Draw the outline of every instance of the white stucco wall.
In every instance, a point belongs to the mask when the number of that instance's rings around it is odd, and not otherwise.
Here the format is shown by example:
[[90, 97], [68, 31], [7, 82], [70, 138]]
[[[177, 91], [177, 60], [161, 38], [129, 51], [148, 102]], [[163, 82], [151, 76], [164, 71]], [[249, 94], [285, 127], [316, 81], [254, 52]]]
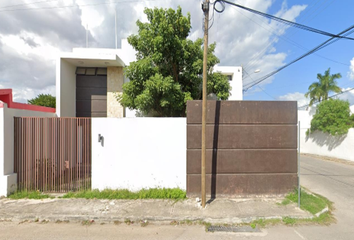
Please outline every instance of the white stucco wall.
[[11, 192], [16, 189], [16, 184], [17, 180], [16, 175], [14, 172], [14, 117], [28, 116], [39, 117], [54, 117], [57, 115], [54, 113], [50, 113], [17, 109], [11, 109], [7, 108], [7, 104], [4, 103], [4, 107], [0, 109], [0, 196], [7, 196]]
[[[109, 118], [92, 118], [92, 188], [101, 190], [106, 188], [117, 189], [127, 189], [135, 191], [145, 188], [171, 188], [178, 187], [182, 189], [186, 189], [186, 118], [125, 118], [121, 119]], [[102, 135], [104, 139], [104, 147], [98, 141], [98, 134]]]
[[232, 86], [231, 95], [228, 100], [243, 100], [243, 94], [242, 75], [242, 67], [224, 66], [215, 66], [214, 68], [214, 72], [220, 72], [223, 74], [228, 75], [232, 75], [232, 79], [230, 82], [231, 88]]
[[76, 117], [76, 76], [75, 72], [77, 67], [69, 63], [61, 58], [58, 58], [56, 68], [56, 112], [59, 117]]
[[300, 149], [301, 153], [305, 153], [318, 155], [331, 157], [343, 159], [354, 161], [354, 152], [353, 148], [354, 144], [354, 130], [352, 127], [349, 131], [347, 135], [339, 136], [332, 136], [328, 134], [318, 131], [312, 133], [308, 136], [306, 136], [306, 132], [310, 127], [312, 118], [315, 113], [315, 108], [311, 108], [308, 110], [298, 110], [298, 118], [300, 122]]

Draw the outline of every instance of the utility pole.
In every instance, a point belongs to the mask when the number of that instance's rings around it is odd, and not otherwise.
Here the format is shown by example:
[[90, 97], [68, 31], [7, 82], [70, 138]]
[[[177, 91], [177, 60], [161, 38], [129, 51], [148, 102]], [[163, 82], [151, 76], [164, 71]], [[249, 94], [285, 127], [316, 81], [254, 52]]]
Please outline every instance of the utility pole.
[[206, 175], [205, 167], [206, 163], [206, 120], [207, 98], [207, 63], [208, 41], [208, 34], [209, 26], [208, 28], [209, 18], [209, 0], [204, 0], [206, 1], [202, 3], [202, 9], [204, 13], [204, 44], [203, 67], [203, 83], [202, 106], [202, 136], [201, 169], [201, 182], [202, 208], [205, 208], [206, 202], [206, 185], [205, 181]]

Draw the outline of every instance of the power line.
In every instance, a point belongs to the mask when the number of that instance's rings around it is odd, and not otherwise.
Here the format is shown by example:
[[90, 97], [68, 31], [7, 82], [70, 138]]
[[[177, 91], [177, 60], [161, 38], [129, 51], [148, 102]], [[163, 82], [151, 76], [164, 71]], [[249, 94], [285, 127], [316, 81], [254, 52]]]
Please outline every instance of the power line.
[[262, 88], [259, 86], [257, 86], [260, 90], [270, 97], [274, 100], [276, 100], [276, 98], [272, 96], [268, 93]]
[[[268, 45], [264, 51], [258, 53], [255, 59], [250, 61], [250, 62], [245, 65], [244, 68], [250, 67], [254, 65], [257, 61], [258, 56], [266, 51], [271, 44], [276, 40], [274, 38]], [[297, 43], [293, 41], [292, 40], [285, 37], [283, 37], [279, 35], [278, 37], [283, 40], [288, 42], [296, 46], [297, 47], [306, 51], [310, 51], [308, 49]], [[325, 59], [336, 63], [339, 64], [347, 66], [351, 66], [349, 64], [343, 63], [318, 54], [314, 54], [317, 56]], [[258, 25], [266, 30], [268, 30], [260, 24], [256, 22], [249, 18], [252, 21]], [[247, 15], [246, 17], [248, 18]]]
[[[305, 57], [314, 53], [323, 48], [328, 46], [333, 43], [337, 41], [338, 39], [339, 38], [335, 39], [335, 37], [331, 37], [331, 38], [314, 48], [308, 52], [297, 58], [289, 63], [278, 69], [262, 77], [254, 82], [249, 83], [249, 84], [244, 87], [245, 88], [244, 91], [246, 91], [250, 88], [256, 85], [270, 77], [289, 66]], [[347, 33], [343, 36], [346, 36], [354, 32], [352, 29], [354, 28], [354, 25], [352, 25], [352, 26], [341, 32], [337, 35], [341, 35], [345, 33]]]
[[[315, 3], [305, 10], [303, 14], [298, 18], [301, 19], [307, 19], [316, 12], [318, 13], [315, 16], [311, 18], [311, 20], [314, 18], [327, 7], [331, 4], [333, 3], [333, 1], [323, 9], [320, 9], [322, 5], [326, 2], [326, 0], [321, 2], [321, 5], [316, 5], [318, 4], [320, 0], [317, 0]], [[274, 37], [265, 48], [261, 51], [255, 56], [247, 63], [244, 66], [244, 68], [250, 68], [254, 65], [258, 63], [263, 55], [271, 46], [276, 40], [276, 37]], [[305, 51], [309, 51], [309, 49], [290, 39], [284, 36], [278, 35], [277, 36], [278, 38], [284, 41], [288, 42], [301, 49]], [[347, 66], [351, 66], [348, 64], [332, 59], [329, 58], [316, 53], [314, 53], [315, 55], [319, 57], [335, 63]], [[243, 15], [251, 20], [255, 23], [264, 28], [264, 27], [244, 14], [243, 14], [241, 10], [239, 12]], [[288, 31], [292, 34], [289, 35], [291, 36], [297, 31], [291, 31], [295, 29], [291, 29]], [[282, 29], [280, 30], [285, 30], [285, 25]], [[313, 11], [309, 11], [310, 8]], [[272, 33], [275, 30], [273, 29]], [[258, 15], [254, 15], [252, 16], [256, 16]]]
[[354, 40], [354, 38], [352, 38], [341, 36], [324, 31], [317, 29], [304, 25], [289, 21], [272, 15], [262, 12], [243, 6], [235, 3], [224, 0], [215, 0], [214, 3], [214, 10], [220, 13], [224, 11], [224, 8], [221, 10], [216, 9], [216, 3], [227, 3], [231, 5], [235, 6], [248, 11], [252, 13], [257, 14], [282, 23], [308, 31], [336, 38], [343, 38], [347, 39]]
[[[354, 88], [349, 88], [351, 89], [348, 89], [339, 93], [336, 94], [329, 97], [327, 98], [332, 98], [345, 93], [350, 91], [354, 90]], [[301, 108], [308, 107], [309, 105], [310, 104], [305, 104], [307, 105], [304, 105], [300, 107], [298, 107], [298, 109]], [[316, 103], [321, 102], [317, 100], [318, 101], [313, 102]]]

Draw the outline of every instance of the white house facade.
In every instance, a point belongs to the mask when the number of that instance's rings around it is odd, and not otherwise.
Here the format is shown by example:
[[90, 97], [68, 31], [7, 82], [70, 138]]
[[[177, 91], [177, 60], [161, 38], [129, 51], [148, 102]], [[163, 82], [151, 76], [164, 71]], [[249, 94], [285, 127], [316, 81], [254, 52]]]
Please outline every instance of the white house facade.
[[[115, 94], [121, 92], [123, 83], [130, 80], [124, 77], [123, 68], [135, 60], [135, 51], [126, 40], [122, 40], [121, 49], [74, 48], [72, 52], [64, 52], [60, 54], [57, 60], [56, 71], [56, 107], [58, 117], [114, 117], [118, 118], [127, 117], [135, 117], [136, 112], [122, 107], [116, 99]], [[214, 66], [214, 71], [219, 72], [228, 76], [232, 89], [230, 100], [242, 100], [242, 67], [237, 67]]]

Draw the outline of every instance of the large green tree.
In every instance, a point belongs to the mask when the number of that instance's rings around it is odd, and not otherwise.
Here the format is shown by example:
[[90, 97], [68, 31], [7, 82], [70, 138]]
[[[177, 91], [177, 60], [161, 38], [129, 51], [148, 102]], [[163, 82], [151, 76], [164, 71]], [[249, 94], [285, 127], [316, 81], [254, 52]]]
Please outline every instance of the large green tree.
[[32, 99], [28, 100], [28, 103], [34, 105], [49, 107], [54, 108], [56, 107], [56, 98], [53, 96], [49, 94], [39, 94], [38, 96]]
[[[191, 26], [190, 14], [183, 16], [181, 8], [179, 6], [177, 10], [169, 9], [150, 9], [146, 8], [143, 12], [147, 15], [148, 22], [144, 23], [138, 20], [136, 24], [139, 30], [137, 35], [131, 35], [127, 40], [137, 52], [137, 61], [131, 63], [125, 70], [125, 75], [131, 80], [123, 85], [123, 93], [117, 96], [118, 101], [125, 107], [132, 109], [136, 109], [145, 114], [156, 116], [185, 116], [186, 101], [201, 98], [203, 56], [202, 39], [197, 39], [195, 42], [187, 38], [190, 32]], [[226, 76], [219, 73], [213, 73], [212, 69], [215, 64], [219, 63], [219, 60], [213, 53], [215, 49], [215, 44], [210, 44], [208, 51], [208, 93], [215, 93], [218, 99], [225, 100], [229, 97], [231, 88]]]
[[326, 70], [324, 75], [318, 73], [317, 76], [318, 81], [313, 83], [309, 86], [308, 91], [305, 95], [305, 97], [310, 98], [310, 101], [309, 106], [313, 105], [313, 103], [318, 102], [329, 99], [328, 98], [328, 96], [329, 92], [333, 92], [337, 93], [341, 92], [341, 88], [338, 87], [336, 79], [340, 79], [342, 77], [340, 73], [332, 74], [330, 74], [330, 68], [327, 69], [329, 70]]

